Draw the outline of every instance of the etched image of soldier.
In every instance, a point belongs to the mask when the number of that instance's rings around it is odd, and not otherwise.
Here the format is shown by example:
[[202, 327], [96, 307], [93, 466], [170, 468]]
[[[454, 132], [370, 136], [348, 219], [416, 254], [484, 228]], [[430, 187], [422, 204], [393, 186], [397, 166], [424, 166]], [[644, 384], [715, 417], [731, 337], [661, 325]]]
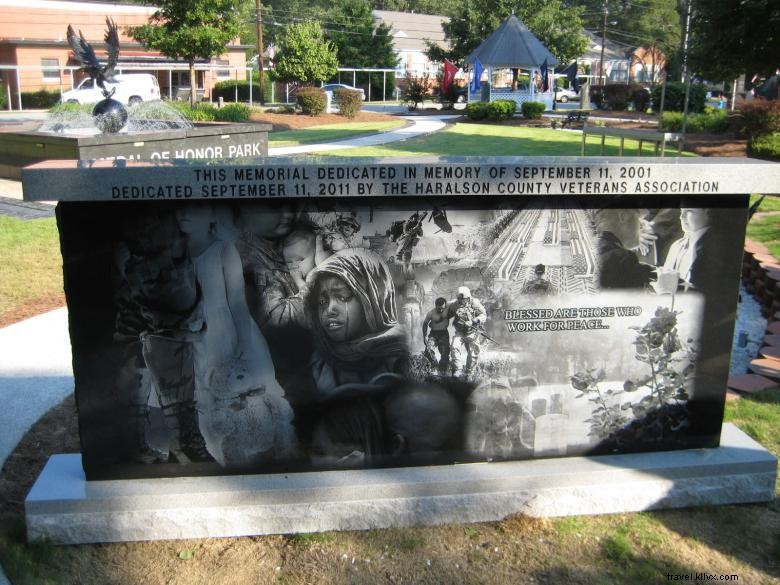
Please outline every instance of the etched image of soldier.
[[414, 249], [420, 241], [424, 234], [423, 229], [423, 222], [429, 212], [425, 211], [421, 213], [417, 212], [413, 213], [407, 220], [399, 220], [393, 223], [387, 233], [389, 240], [397, 244], [395, 258], [398, 262], [402, 264], [407, 272], [411, 272], [411, 264], [412, 254]]
[[461, 285], [458, 289], [457, 298], [448, 305], [447, 313], [448, 317], [453, 319], [452, 323], [455, 331], [451, 344], [450, 360], [454, 375], [466, 377], [472, 373], [476, 367], [479, 359], [480, 347], [479, 342], [484, 333], [480, 330], [488, 317], [484, 307], [480, 301], [472, 296], [469, 288]]
[[[195, 396], [193, 337], [204, 328], [200, 289], [197, 284], [194, 266], [188, 255], [172, 214], [128, 213], [120, 227], [121, 241], [115, 246], [114, 263], [116, 286], [116, 314], [114, 340], [121, 348], [123, 365], [117, 377], [117, 388], [124, 413], [125, 451], [132, 460], [139, 463], [190, 462], [212, 461], [200, 431]], [[154, 400], [162, 409], [167, 446], [153, 445], [150, 439], [150, 400], [154, 391]]]
[[546, 269], [545, 265], [540, 263], [534, 267], [534, 278], [526, 282], [522, 290], [522, 294], [533, 295], [544, 295], [555, 294], [555, 289], [550, 281], [545, 276]]
[[425, 344], [424, 356], [441, 377], [448, 372], [450, 357], [450, 335], [449, 331], [450, 317], [448, 313], [448, 302], [444, 297], [440, 297], [435, 300], [435, 306], [426, 315], [422, 324], [422, 331]]

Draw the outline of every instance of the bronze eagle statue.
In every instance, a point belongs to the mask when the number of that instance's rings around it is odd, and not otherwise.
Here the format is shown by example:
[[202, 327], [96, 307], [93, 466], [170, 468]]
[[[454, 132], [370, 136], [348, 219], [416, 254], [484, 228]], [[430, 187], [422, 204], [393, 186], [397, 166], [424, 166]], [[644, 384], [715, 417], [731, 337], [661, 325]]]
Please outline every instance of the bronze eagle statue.
[[119, 51], [119, 40], [117, 24], [110, 18], [106, 17], [107, 30], [103, 39], [107, 46], [108, 58], [105, 66], [100, 65], [94, 50], [80, 30], [78, 36], [70, 24], [67, 30], [67, 39], [75, 58], [81, 65], [80, 70], [85, 72], [94, 79], [98, 86], [102, 89], [104, 97], [108, 98], [113, 95], [115, 88], [109, 92], [105, 86], [105, 82], [115, 82], [114, 71], [118, 61]]

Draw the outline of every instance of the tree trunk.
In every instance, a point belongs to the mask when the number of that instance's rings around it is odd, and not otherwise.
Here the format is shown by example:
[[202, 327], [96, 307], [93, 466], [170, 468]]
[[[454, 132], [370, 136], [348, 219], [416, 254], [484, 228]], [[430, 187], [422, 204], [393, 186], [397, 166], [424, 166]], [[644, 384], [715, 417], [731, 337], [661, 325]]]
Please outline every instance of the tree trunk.
[[513, 68], [511, 69], [512, 75], [511, 90], [514, 91], [512, 92], [517, 91], [518, 78], [519, 70], [518, 68]]
[[196, 103], [197, 91], [197, 78], [195, 69], [194, 64], [194, 59], [190, 59], [189, 62], [190, 91], [190, 105], [194, 108]]

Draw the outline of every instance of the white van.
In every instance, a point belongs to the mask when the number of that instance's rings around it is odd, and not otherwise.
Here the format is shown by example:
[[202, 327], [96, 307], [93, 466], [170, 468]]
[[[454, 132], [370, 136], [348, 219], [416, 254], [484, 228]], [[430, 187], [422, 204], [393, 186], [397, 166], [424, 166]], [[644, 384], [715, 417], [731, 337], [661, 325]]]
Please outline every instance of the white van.
[[[115, 74], [116, 83], [105, 82], [106, 89], [117, 88], [112, 98], [126, 105], [133, 105], [145, 101], [160, 100], [160, 89], [156, 77], [150, 74]], [[75, 89], [62, 93], [62, 103], [95, 103], [103, 99], [102, 91], [93, 78], [86, 78]]]

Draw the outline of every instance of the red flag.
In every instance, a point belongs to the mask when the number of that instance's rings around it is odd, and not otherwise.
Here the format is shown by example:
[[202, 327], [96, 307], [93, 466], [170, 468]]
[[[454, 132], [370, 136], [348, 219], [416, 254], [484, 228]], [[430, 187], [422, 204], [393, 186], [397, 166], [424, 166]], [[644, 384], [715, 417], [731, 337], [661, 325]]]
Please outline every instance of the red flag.
[[444, 69], [441, 86], [442, 85], [442, 92], [447, 92], [451, 85], [458, 70], [458, 67], [453, 63], [447, 59], [444, 59]]

